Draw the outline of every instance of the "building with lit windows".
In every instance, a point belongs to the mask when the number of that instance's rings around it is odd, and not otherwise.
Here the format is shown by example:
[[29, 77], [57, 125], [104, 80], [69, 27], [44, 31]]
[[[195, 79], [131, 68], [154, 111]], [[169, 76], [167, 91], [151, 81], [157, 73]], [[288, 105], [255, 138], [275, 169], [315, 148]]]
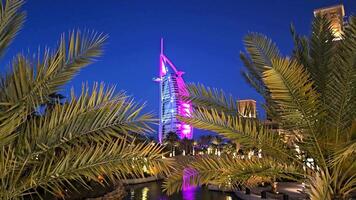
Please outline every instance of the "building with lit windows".
[[256, 118], [256, 101], [251, 99], [247, 99], [243, 100], [238, 100], [238, 111], [243, 117], [252, 118]]
[[344, 24], [344, 20], [343, 20], [345, 16], [344, 6], [341, 4], [342, 5], [338, 5], [329, 7], [321, 8], [314, 10], [314, 16], [320, 15], [325, 17], [330, 20], [331, 24], [331, 28], [335, 37], [335, 40], [339, 40], [342, 39], [343, 29]]
[[172, 132], [176, 133], [180, 139], [186, 138], [191, 139], [193, 138], [193, 128], [189, 125], [185, 123], [178, 120], [177, 116], [190, 116], [192, 109], [190, 103], [183, 100], [181, 96], [188, 96], [185, 83], [182, 76], [185, 73], [177, 70], [177, 69], [164, 53], [163, 39], [161, 39], [161, 50], [159, 58], [159, 77], [154, 79], [155, 81], [159, 83], [160, 91], [160, 117], [158, 135], [158, 139], [161, 144], [167, 133]]

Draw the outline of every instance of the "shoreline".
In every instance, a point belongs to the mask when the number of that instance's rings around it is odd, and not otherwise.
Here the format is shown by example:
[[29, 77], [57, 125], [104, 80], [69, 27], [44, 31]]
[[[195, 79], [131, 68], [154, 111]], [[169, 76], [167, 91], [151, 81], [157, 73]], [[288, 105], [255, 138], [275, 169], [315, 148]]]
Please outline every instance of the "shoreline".
[[121, 182], [125, 185], [133, 185], [145, 183], [161, 180], [163, 179], [163, 177], [157, 176], [148, 176], [150, 177], [140, 178], [130, 179], [122, 180]]

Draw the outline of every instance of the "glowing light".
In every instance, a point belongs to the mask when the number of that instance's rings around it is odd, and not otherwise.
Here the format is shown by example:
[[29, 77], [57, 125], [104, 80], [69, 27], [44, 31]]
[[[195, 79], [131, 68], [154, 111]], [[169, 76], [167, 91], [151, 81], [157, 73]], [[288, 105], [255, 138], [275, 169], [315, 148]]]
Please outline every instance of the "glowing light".
[[161, 71], [159, 72], [163, 75], [165, 75], [167, 72], [166, 66], [165, 66], [163, 61], [161, 61], [161, 65], [160, 69]]
[[148, 198], [147, 199], [148, 195], [149, 189], [148, 187], [144, 187], [142, 190], [142, 200], [147, 200]]
[[187, 103], [183, 103], [182, 105], [183, 107], [190, 108], [190, 105]]
[[100, 175], [97, 177], [99, 182], [102, 183], [104, 182], [104, 177], [101, 175]]
[[135, 196], [135, 192], [134, 189], [131, 189], [130, 192], [131, 198], [132, 200]]
[[195, 177], [197, 173], [196, 170], [188, 168], [185, 168], [183, 171], [183, 185], [182, 187], [183, 191], [194, 189], [195, 187], [193, 184], [192, 186], [190, 180], [194, 178], [194, 175]]
[[190, 125], [185, 124], [184, 123], [183, 128], [188, 129], [192, 128], [191, 127]]

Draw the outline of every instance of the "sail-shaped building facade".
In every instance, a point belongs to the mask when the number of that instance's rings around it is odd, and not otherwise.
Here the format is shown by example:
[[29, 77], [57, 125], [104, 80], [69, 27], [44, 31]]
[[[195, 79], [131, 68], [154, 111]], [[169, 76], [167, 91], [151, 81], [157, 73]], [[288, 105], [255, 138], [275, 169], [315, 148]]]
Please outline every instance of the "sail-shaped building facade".
[[193, 138], [193, 129], [190, 125], [183, 122], [178, 119], [177, 116], [182, 116], [189, 117], [192, 111], [191, 104], [182, 98], [184, 96], [188, 96], [188, 94], [185, 83], [182, 77], [184, 72], [178, 70], [168, 57], [164, 53], [163, 39], [161, 39], [161, 49], [159, 59], [159, 77], [154, 80], [159, 83], [160, 87], [160, 116], [158, 135], [158, 139], [161, 144], [165, 137], [169, 132], [173, 132], [177, 134], [180, 139], [186, 138], [191, 139]]

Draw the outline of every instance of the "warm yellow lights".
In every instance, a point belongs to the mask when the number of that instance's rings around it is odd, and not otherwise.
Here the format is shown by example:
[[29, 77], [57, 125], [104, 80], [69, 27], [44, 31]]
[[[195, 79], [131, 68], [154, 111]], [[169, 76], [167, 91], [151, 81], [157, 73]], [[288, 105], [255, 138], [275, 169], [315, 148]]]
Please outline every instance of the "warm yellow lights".
[[343, 19], [345, 15], [344, 6], [342, 5], [337, 5], [330, 7], [322, 8], [314, 10], [314, 16], [320, 15], [324, 16], [330, 20], [331, 24], [331, 28], [333, 32], [335, 39], [333, 40], [338, 40], [342, 39], [343, 31]]

